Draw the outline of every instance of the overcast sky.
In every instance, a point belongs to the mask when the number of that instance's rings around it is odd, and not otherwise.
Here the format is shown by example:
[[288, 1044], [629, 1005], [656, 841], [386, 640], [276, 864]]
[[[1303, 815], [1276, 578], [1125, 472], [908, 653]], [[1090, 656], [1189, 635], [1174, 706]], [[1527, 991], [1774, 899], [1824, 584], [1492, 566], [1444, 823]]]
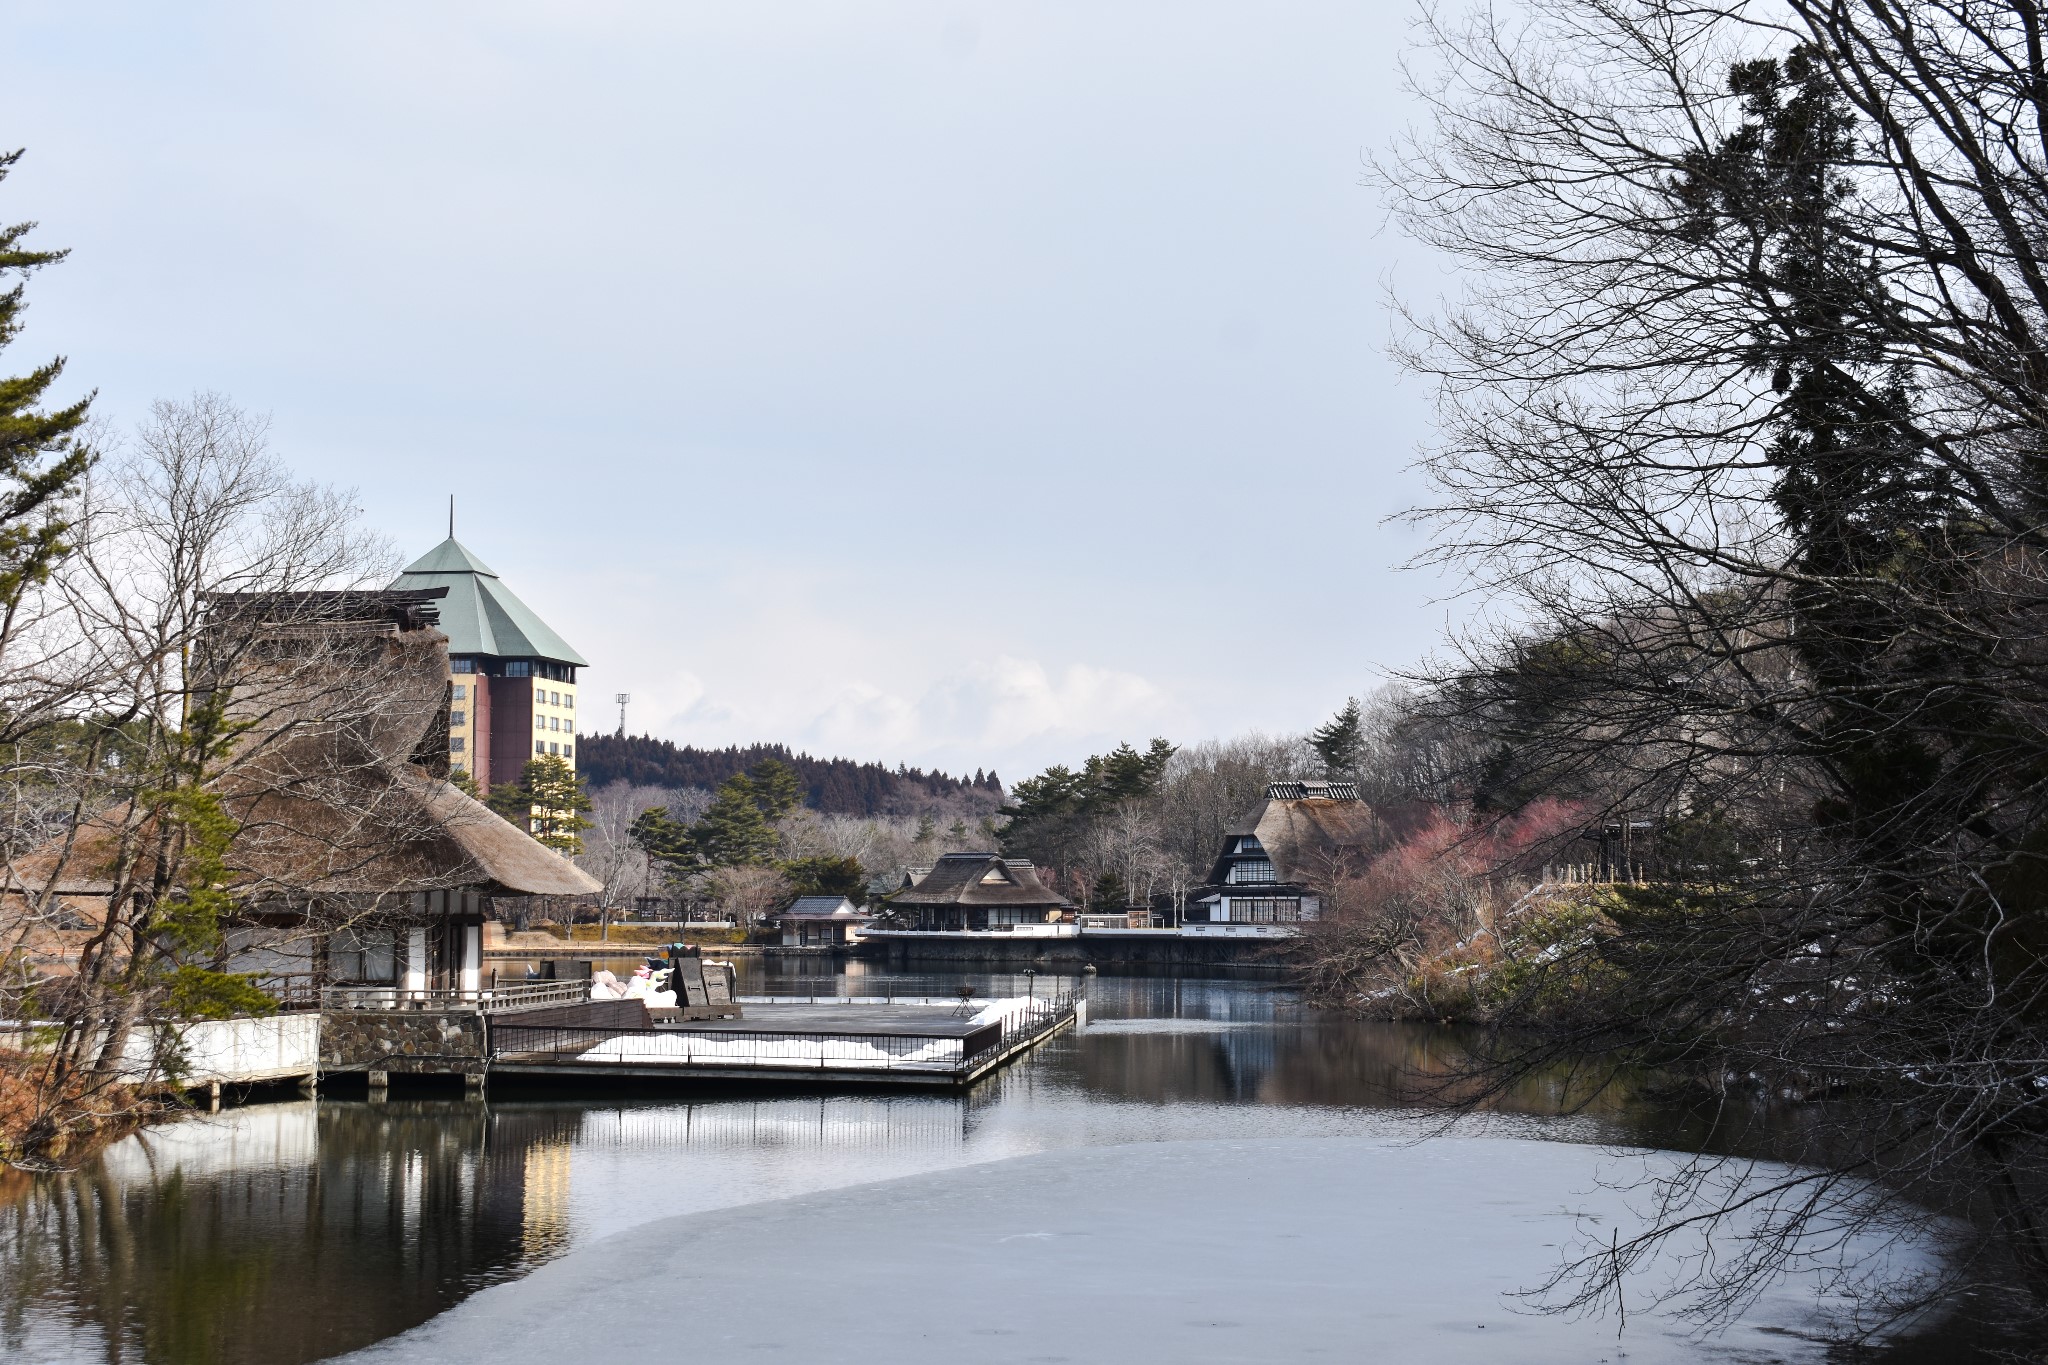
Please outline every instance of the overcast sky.
[[304, 473], [358, 489], [368, 516], [414, 558], [444, 535], [447, 495], [458, 495], [458, 535], [587, 657], [585, 723], [615, 724], [612, 693], [631, 692], [630, 728], [700, 745], [779, 740], [811, 752], [1021, 776], [1117, 742], [1304, 729], [1430, 646], [1445, 621], [1440, 584], [1398, 569], [1416, 539], [1382, 519], [1421, 496], [1409, 466], [1427, 426], [1426, 394], [1387, 360], [1386, 283], [1434, 289], [1361, 180], [1361, 163], [1409, 117], [1396, 72], [1408, 12], [1388, 3], [595, 3], [422, 3], [334, 5], [11, 4], [0, 140], [29, 154], [0, 192], [0, 219], [39, 219], [38, 242], [74, 253], [31, 285], [30, 326], [4, 372], [59, 351], [108, 416], [129, 423], [154, 398], [214, 389], [272, 417], [276, 448]]

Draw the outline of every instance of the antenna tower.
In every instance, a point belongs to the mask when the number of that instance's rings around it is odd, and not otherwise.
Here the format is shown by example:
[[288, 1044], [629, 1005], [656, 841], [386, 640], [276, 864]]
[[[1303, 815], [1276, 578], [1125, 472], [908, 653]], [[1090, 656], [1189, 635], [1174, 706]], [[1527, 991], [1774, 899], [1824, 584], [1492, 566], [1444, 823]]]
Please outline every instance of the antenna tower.
[[630, 694], [622, 693], [615, 694], [615, 700], [619, 707], [619, 718], [617, 738], [624, 739], [626, 731], [626, 707], [631, 699]]

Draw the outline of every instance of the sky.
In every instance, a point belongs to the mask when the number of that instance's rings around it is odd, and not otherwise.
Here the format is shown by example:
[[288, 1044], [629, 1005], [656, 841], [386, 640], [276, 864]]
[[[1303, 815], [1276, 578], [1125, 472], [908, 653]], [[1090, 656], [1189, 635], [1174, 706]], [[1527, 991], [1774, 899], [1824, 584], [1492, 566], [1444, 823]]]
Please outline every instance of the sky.
[[1409, 11], [1387, 3], [691, 3], [17, 4], [10, 5], [0, 144], [28, 151], [0, 192], [0, 220], [37, 219], [36, 243], [73, 252], [30, 284], [29, 328], [0, 364], [10, 374], [56, 352], [107, 420], [130, 426], [153, 399], [215, 390], [270, 418], [276, 451], [306, 476], [348, 487], [409, 561], [441, 539], [453, 494], [458, 536], [584, 655], [585, 729], [617, 724], [613, 694], [629, 692], [628, 729], [703, 746], [779, 741], [813, 753], [1017, 777], [1129, 741], [1304, 730], [1431, 648], [1453, 610], [1438, 579], [1403, 569], [1422, 533], [1387, 519], [1427, 495], [1411, 464], [1429, 431], [1428, 390], [1389, 360], [1388, 288], [1423, 297], [1442, 289], [1424, 250], [1389, 226], [1362, 169], [1413, 117], [1398, 76]]

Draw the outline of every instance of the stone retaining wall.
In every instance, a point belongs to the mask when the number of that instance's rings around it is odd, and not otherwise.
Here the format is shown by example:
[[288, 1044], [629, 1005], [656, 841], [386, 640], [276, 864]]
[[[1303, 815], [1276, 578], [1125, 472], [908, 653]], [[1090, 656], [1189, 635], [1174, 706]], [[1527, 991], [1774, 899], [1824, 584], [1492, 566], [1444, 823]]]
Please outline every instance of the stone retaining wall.
[[320, 1063], [323, 1071], [471, 1074], [482, 1075], [485, 1069], [484, 1016], [474, 1012], [426, 1012], [370, 1010], [326, 1012], [321, 1024]]

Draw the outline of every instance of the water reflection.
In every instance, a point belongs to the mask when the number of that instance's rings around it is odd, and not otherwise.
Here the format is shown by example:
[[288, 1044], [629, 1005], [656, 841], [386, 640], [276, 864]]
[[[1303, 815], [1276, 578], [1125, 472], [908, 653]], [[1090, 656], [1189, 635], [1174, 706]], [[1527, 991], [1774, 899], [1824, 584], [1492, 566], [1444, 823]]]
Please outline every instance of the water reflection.
[[[481, 1286], [521, 1273], [575, 1245], [650, 1219], [1063, 1147], [1178, 1138], [1324, 1136], [1413, 1127], [1420, 1076], [1439, 1070], [1456, 1040], [1440, 1031], [1321, 1018], [1270, 981], [1105, 977], [1089, 982], [1091, 1027], [1061, 1037], [963, 1095], [494, 1091], [488, 1104], [454, 1097], [265, 1104], [161, 1129], [123, 1142], [82, 1172], [0, 1185], [0, 1352], [10, 1361], [145, 1362], [149, 1365], [295, 1365], [352, 1349], [421, 1323]], [[963, 981], [981, 991], [1058, 990], [1054, 977], [801, 973], [750, 966], [742, 990], [773, 993], [949, 994]], [[1598, 1141], [1636, 1136], [1638, 1117], [1623, 1110], [1560, 1119], [1555, 1094], [1538, 1085], [1509, 1098], [1493, 1128]]]

